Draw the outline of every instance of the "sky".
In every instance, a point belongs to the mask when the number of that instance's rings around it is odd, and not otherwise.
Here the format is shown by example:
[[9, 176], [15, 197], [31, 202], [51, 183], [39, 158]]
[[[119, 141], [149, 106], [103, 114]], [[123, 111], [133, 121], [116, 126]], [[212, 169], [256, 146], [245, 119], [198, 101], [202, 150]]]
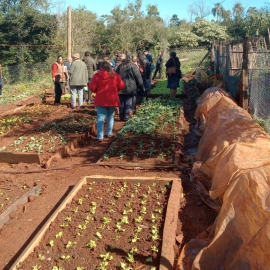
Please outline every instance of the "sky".
[[[196, 1], [204, 1], [205, 4], [212, 9], [215, 3], [222, 2], [222, 0], [211, 0], [213, 1], [205, 0], [191, 0], [187, 1], [173, 0], [142, 0], [142, 7], [144, 11], [148, 4], [153, 5], [157, 5], [161, 17], [168, 23], [173, 14], [177, 15], [179, 19], [185, 19], [189, 20], [187, 12], [189, 6]], [[73, 9], [82, 6], [86, 6], [86, 8], [99, 16], [106, 14], [110, 14], [110, 12], [116, 5], [120, 5], [123, 9], [127, 4], [129, 0], [67, 0], [63, 0], [67, 7], [70, 5]], [[241, 2], [243, 6], [247, 9], [250, 7], [262, 8], [261, 7], [265, 6], [265, 2], [270, 4], [270, 0], [258, 0], [254, 1], [248, 0], [239, 1], [235, 0], [223, 0], [222, 6], [226, 9], [232, 9], [233, 5], [237, 2]], [[206, 19], [213, 19], [212, 14]]]

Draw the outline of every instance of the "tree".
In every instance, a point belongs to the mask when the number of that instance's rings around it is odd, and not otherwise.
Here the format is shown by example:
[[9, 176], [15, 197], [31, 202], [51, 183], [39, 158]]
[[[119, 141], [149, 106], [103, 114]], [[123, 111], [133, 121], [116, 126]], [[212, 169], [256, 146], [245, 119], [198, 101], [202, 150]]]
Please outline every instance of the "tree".
[[221, 41], [225, 40], [229, 37], [228, 36], [226, 32], [227, 28], [226, 26], [221, 26], [219, 23], [207, 21], [203, 19], [199, 19], [194, 25], [191, 31], [199, 37], [199, 44], [202, 45], [207, 45], [214, 41]]
[[240, 2], [236, 2], [234, 6], [233, 7], [233, 15], [235, 20], [239, 20], [243, 18], [244, 14], [244, 10], [245, 10], [241, 3]]
[[177, 29], [173, 29], [170, 32], [168, 40], [169, 41], [169, 45], [171, 48], [178, 47], [194, 47], [199, 45], [199, 40], [200, 40], [198, 36], [189, 30], [181, 29], [175, 30]]
[[190, 5], [189, 5], [188, 9], [188, 13], [191, 21], [193, 21], [194, 18], [195, 20], [199, 18], [200, 19], [207, 17], [211, 12], [209, 7], [207, 7], [204, 1], [205, 0], [196, 0]]
[[217, 18], [217, 21], [219, 21], [222, 17], [224, 9], [222, 5], [222, 4], [224, 1], [220, 3], [215, 3], [214, 6], [214, 8], [212, 8], [212, 12], [213, 16]]
[[158, 10], [157, 6], [153, 5], [147, 5], [147, 16], [152, 17], [159, 17], [160, 14]]
[[179, 26], [180, 22], [180, 20], [176, 14], [174, 14], [170, 20], [170, 25], [168, 26], [172, 27], [175, 26]]

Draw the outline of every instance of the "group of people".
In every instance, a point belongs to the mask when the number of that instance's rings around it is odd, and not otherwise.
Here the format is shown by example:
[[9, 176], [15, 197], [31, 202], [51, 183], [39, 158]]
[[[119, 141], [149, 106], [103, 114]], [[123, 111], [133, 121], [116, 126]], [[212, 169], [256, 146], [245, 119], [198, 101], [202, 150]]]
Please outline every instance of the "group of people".
[[[70, 89], [71, 97], [71, 108], [74, 109], [76, 108], [76, 96], [78, 93], [78, 104], [80, 108], [86, 100], [85, 93], [84, 89], [91, 80], [96, 70], [96, 62], [91, 56], [89, 52], [85, 52], [83, 60], [80, 59], [80, 53], [75, 53], [72, 57], [68, 57], [66, 62], [64, 63], [61, 55], [57, 56], [57, 60], [52, 66], [52, 78], [54, 83], [55, 97], [54, 104], [60, 104], [61, 97], [66, 85]], [[92, 102], [91, 101], [91, 94], [88, 90], [88, 103]]]
[[[62, 57], [58, 56], [57, 60], [52, 66], [52, 76], [55, 86], [55, 104], [59, 104], [63, 90], [65, 82], [69, 83], [71, 95], [71, 108], [76, 108], [76, 94], [78, 94], [78, 103], [79, 107], [83, 105], [84, 98], [83, 95], [85, 86], [88, 85], [88, 102], [91, 103], [91, 92], [96, 93], [94, 104], [97, 110], [97, 139], [100, 143], [106, 137], [111, 137], [114, 123], [114, 116], [116, 108], [119, 108], [119, 117], [121, 121], [126, 121], [131, 117], [135, 110], [136, 104], [141, 102], [143, 96], [147, 95], [151, 87], [151, 80], [157, 76], [161, 79], [164, 60], [161, 50], [154, 66], [151, 53], [146, 49], [141, 55], [135, 56], [130, 53], [124, 54], [115, 53], [115, 58], [111, 61], [107, 58], [97, 67], [95, 60], [92, 58], [89, 52], [85, 53], [83, 60], [80, 60], [80, 56], [77, 52], [73, 55], [72, 59], [68, 58], [66, 63], [63, 63]], [[171, 97], [175, 97], [180, 78], [181, 78], [180, 63], [175, 52], [170, 52], [170, 59], [165, 63], [167, 73], [168, 79], [168, 87], [171, 92]], [[104, 123], [106, 117], [106, 132], [104, 135]], [[155, 70], [153, 77], [151, 73]], [[96, 69], [100, 71], [95, 73]]]

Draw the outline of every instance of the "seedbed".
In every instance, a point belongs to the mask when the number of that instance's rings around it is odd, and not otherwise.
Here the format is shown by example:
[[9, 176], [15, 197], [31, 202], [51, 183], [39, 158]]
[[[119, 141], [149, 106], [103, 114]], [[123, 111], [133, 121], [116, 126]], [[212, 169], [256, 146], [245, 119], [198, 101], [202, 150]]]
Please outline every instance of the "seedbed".
[[[162, 241], [167, 244], [171, 241], [164, 238], [163, 232], [164, 222], [168, 225], [166, 236], [172, 236], [173, 242], [175, 238], [173, 220], [177, 220], [177, 211], [175, 219], [170, 216], [174, 211], [169, 210], [170, 221], [166, 216], [166, 209], [171, 191], [179, 197], [181, 190], [180, 180], [169, 181], [169, 179], [140, 179], [95, 176], [82, 179], [74, 188], [69, 197], [62, 204], [23, 252], [11, 269], [25, 269], [169, 269], [160, 267], [160, 260], [166, 260], [166, 265], [172, 259], [166, 257], [168, 252], [163, 250]], [[180, 200], [174, 210], [178, 211]], [[174, 203], [178, 200], [173, 199]]]
[[[68, 141], [72, 140], [89, 129], [89, 127], [94, 120], [93, 112], [87, 108], [77, 111], [72, 111], [68, 114], [60, 118], [55, 118], [51, 121], [47, 123], [39, 125], [33, 130], [19, 137], [14, 139], [15, 140], [8, 144], [5, 143], [5, 138], [1, 141], [0, 146], [0, 151], [20, 153], [37, 153], [42, 154], [42, 162], [46, 160], [54, 153], [62, 147], [66, 145]], [[10, 137], [6, 139], [10, 141]]]
[[179, 122], [179, 118], [181, 113], [182, 104], [179, 99], [171, 99], [168, 97], [165, 96], [154, 99], [148, 99], [139, 107], [135, 115], [127, 121], [125, 125], [120, 132], [118, 132], [113, 143], [107, 151], [102, 157], [102, 161], [119, 162], [138, 162], [170, 164], [173, 163], [176, 150], [180, 148], [179, 139], [180, 141], [181, 126]]
[[17, 128], [22, 124], [27, 123], [31, 124], [34, 120], [38, 121], [44, 119], [44, 117], [47, 117], [56, 111], [60, 108], [56, 106], [44, 105], [39, 104], [37, 105], [29, 105], [27, 106], [23, 109], [16, 113], [3, 116], [0, 120], [0, 135], [4, 134], [12, 130]]

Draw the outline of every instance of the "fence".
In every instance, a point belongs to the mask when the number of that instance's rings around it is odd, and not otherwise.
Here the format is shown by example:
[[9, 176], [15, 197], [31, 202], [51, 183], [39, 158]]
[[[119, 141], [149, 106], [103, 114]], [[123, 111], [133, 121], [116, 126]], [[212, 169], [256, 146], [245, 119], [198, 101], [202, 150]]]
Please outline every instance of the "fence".
[[214, 43], [211, 51], [211, 55], [214, 71], [219, 74], [223, 74], [227, 91], [231, 93], [234, 98], [244, 107], [256, 118], [267, 119], [270, 115], [270, 111], [269, 107], [270, 101], [270, 93], [269, 89], [270, 81], [270, 52], [264, 38], [254, 37], [256, 38], [246, 38], [243, 40], [235, 41], [228, 43], [224, 42]]

